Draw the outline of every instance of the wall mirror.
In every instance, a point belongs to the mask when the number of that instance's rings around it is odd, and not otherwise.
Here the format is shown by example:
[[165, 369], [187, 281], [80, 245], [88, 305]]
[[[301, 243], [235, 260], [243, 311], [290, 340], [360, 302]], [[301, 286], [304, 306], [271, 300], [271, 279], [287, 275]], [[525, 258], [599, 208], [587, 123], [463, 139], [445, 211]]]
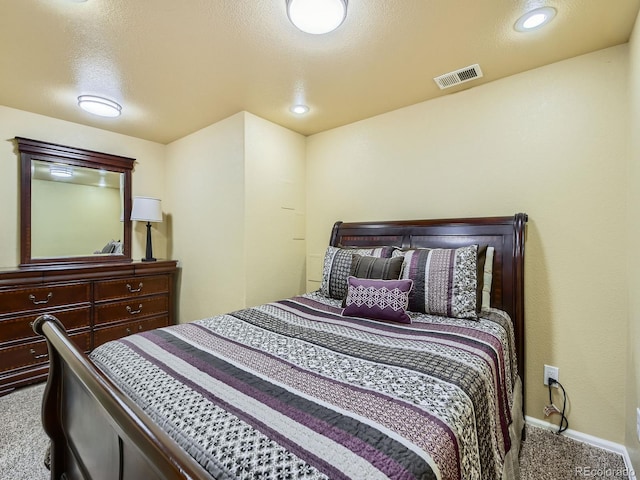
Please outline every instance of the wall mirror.
[[16, 137], [21, 163], [21, 266], [48, 264], [96, 263], [116, 261], [131, 261], [131, 176], [135, 159]]

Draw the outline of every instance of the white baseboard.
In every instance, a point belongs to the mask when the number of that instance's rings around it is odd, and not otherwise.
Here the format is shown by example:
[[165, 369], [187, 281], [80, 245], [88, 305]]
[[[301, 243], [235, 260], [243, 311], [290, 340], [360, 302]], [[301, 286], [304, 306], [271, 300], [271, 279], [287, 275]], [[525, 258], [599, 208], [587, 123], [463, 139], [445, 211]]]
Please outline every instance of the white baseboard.
[[[620, 455], [623, 457], [625, 465], [629, 474], [629, 480], [638, 480], [632, 466], [628, 452], [625, 446], [587, 434], [573, 430], [567, 429], [561, 434], [567, 437]], [[550, 430], [555, 432], [558, 428], [558, 426], [542, 420], [529, 416], [525, 416], [525, 421], [530, 425]]]

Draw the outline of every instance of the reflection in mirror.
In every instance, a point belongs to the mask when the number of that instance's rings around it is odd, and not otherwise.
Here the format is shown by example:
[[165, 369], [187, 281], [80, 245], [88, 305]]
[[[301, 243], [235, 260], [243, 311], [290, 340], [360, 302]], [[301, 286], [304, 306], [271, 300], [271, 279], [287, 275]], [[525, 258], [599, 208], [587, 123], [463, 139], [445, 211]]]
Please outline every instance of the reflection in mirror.
[[31, 224], [31, 251], [32, 258], [49, 258], [73, 256], [102, 255], [121, 255], [123, 251], [123, 185], [124, 177], [122, 173], [37, 160], [33, 160], [31, 189], [32, 201]]

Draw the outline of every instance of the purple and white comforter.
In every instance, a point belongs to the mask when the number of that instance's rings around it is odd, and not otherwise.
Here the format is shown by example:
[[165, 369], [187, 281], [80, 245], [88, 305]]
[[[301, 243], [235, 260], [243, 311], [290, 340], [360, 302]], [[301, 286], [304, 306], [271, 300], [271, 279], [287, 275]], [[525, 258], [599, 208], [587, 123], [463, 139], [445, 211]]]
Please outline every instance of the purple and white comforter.
[[317, 294], [309, 294], [207, 319], [138, 334], [100, 346], [91, 355], [92, 361], [217, 479], [500, 479], [504, 457], [510, 446], [508, 431], [516, 371], [513, 330], [508, 316], [500, 311], [483, 312], [480, 322], [411, 313], [412, 325], [386, 323], [342, 316], [339, 302]]

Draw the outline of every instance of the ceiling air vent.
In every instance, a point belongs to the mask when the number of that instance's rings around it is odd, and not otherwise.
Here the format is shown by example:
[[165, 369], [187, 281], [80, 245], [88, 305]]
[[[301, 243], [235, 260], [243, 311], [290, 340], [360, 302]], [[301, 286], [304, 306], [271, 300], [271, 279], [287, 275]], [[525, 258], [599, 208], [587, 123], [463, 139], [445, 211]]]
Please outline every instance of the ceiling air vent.
[[444, 89], [479, 78], [483, 76], [483, 74], [478, 63], [452, 72], [450, 72], [434, 78], [435, 83], [436, 82], [440, 89]]

